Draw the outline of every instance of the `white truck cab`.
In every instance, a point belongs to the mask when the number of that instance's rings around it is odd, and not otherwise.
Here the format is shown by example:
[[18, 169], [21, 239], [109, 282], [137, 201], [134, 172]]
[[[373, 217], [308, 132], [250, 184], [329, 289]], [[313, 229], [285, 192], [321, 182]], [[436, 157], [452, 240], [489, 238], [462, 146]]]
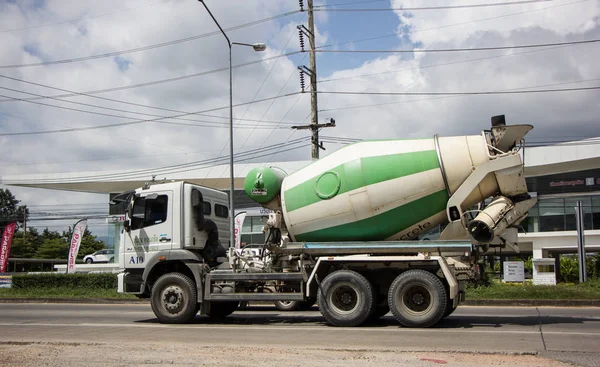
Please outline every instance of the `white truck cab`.
[[[119, 286], [121, 290], [142, 294], [149, 292], [147, 285], [141, 280], [144, 270], [148, 271], [156, 263], [164, 259], [176, 257], [180, 258], [185, 257], [208, 263], [214, 266], [218, 263], [217, 257], [224, 257], [229, 246], [229, 220], [228, 195], [223, 192], [185, 182], [147, 184], [129, 195], [127, 212], [119, 255], [120, 261], [130, 282]], [[123, 274], [119, 280], [123, 280]]]

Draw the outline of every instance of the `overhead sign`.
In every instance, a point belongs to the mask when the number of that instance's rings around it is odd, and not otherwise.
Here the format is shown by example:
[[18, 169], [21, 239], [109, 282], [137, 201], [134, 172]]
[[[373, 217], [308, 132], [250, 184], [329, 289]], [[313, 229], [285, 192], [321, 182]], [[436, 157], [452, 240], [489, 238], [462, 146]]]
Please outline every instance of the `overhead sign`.
[[502, 264], [504, 264], [504, 272], [503, 280], [506, 282], [524, 282], [525, 277], [524, 274], [524, 261], [506, 261]]

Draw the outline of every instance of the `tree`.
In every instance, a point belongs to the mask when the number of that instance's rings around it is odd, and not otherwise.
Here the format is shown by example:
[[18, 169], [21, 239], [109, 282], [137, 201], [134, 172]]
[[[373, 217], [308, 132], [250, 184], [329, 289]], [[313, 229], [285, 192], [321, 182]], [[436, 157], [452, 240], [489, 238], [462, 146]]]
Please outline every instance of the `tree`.
[[41, 259], [64, 259], [68, 258], [69, 246], [68, 242], [60, 238], [46, 239], [35, 254], [35, 257]]
[[16, 222], [22, 225], [28, 216], [29, 212], [26, 206], [18, 206], [19, 200], [7, 189], [0, 189], [0, 234], [4, 231], [5, 226], [13, 222]]
[[21, 232], [20, 231], [16, 233], [12, 243], [10, 257], [19, 258], [33, 258], [35, 254], [43, 242], [43, 239], [35, 227], [29, 227], [27, 233]]

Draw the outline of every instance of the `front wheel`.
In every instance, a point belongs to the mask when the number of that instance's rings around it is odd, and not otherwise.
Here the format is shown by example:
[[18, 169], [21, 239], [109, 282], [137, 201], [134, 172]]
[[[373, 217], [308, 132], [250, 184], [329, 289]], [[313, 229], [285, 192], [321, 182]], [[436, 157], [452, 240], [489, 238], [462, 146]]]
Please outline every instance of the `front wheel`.
[[198, 310], [196, 286], [190, 278], [180, 273], [170, 273], [162, 276], [156, 281], [152, 289], [151, 302], [151, 306], [154, 313], [161, 323], [178, 324], [187, 323], [193, 319]]
[[390, 309], [397, 320], [405, 327], [429, 327], [437, 323], [443, 316], [446, 310], [447, 298], [447, 293], [443, 284], [439, 278], [430, 272], [422, 270], [410, 270], [401, 274], [395, 279], [390, 287], [388, 294], [388, 302]]
[[92, 264], [93, 262], [94, 261], [90, 258], [89, 258], [84, 261], [88, 264]]
[[335, 326], [356, 326], [362, 324], [371, 314], [374, 303], [374, 294], [372, 286], [366, 278], [357, 272], [349, 270], [339, 270], [330, 274], [324, 279], [318, 292], [318, 302], [319, 308], [322, 314], [329, 323]]

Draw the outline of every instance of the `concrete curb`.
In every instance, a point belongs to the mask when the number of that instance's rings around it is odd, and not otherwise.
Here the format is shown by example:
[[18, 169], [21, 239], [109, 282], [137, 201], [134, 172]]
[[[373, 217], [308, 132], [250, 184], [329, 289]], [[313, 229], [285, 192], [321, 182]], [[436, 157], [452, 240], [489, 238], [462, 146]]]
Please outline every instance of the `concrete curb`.
[[527, 306], [531, 307], [540, 306], [577, 307], [600, 307], [600, 300], [596, 299], [524, 299], [520, 300], [508, 299], [503, 300], [467, 300], [461, 304], [467, 306]]
[[[587, 300], [583, 299], [559, 300], [550, 299], [544, 300], [491, 300], [467, 300], [460, 305], [467, 306], [520, 306], [531, 307], [544, 306], [567, 307], [600, 307], [600, 299], [593, 299]], [[92, 304], [148, 304], [150, 299], [122, 299], [100, 298], [10, 298], [0, 298], [0, 303], [69, 303]]]

